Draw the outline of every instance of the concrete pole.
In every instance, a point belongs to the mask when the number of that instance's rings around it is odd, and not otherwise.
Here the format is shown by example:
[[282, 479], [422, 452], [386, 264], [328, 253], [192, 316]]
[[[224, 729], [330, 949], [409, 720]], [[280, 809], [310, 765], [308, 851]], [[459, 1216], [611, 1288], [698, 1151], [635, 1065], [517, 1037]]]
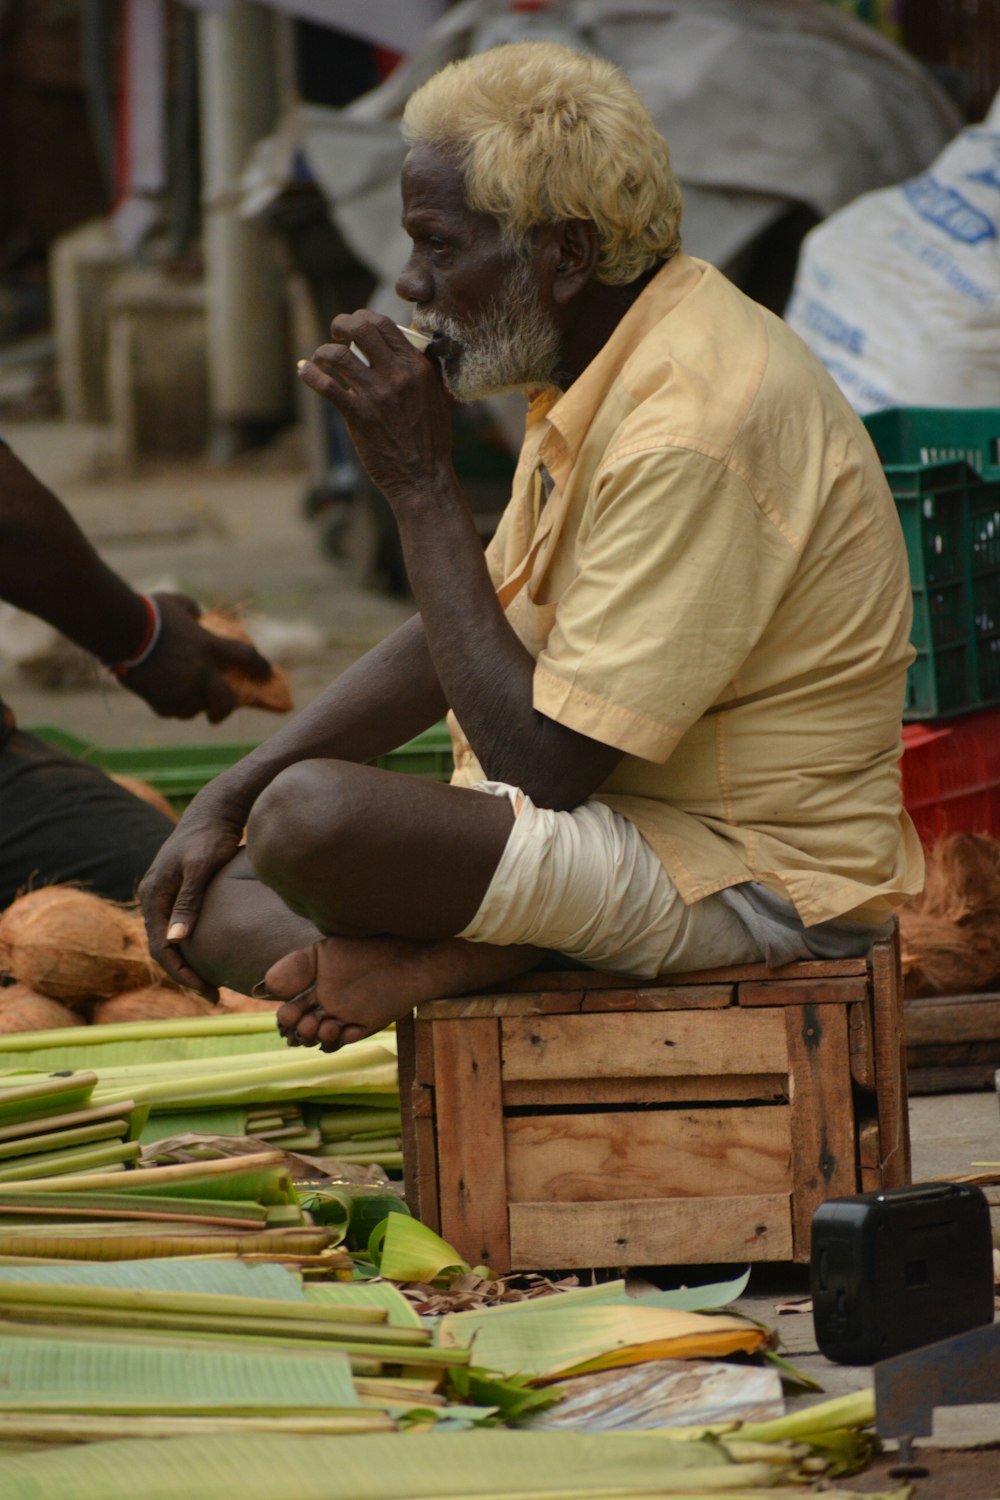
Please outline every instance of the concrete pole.
[[199, 47], [208, 373], [212, 425], [211, 456], [224, 462], [246, 446], [267, 437], [288, 415], [290, 384], [284, 286], [274, 253], [258, 223], [238, 217], [236, 186], [253, 144], [275, 128], [276, 94], [273, 16], [263, 5], [237, 0], [225, 11], [203, 11], [199, 16]]

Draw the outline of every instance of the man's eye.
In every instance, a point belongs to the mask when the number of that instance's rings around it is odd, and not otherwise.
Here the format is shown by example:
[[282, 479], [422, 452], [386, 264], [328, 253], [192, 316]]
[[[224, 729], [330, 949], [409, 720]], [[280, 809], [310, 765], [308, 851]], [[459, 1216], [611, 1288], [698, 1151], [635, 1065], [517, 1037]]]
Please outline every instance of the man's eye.
[[437, 237], [430, 237], [427, 242], [428, 248], [431, 254], [437, 257], [444, 255], [448, 249], [446, 242], [442, 239]]

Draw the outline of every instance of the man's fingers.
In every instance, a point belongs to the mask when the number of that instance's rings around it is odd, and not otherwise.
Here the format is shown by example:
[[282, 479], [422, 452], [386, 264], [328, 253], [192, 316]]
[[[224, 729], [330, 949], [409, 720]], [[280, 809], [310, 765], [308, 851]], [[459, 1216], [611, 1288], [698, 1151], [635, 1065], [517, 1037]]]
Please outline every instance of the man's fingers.
[[297, 367], [297, 374], [301, 381], [319, 395], [337, 402], [350, 390], [348, 383], [328, 373], [312, 360], [301, 360]]
[[186, 962], [180, 949], [168, 943], [160, 952], [159, 961], [162, 967], [178, 982], [186, 988], [194, 990], [213, 1003], [219, 1000], [219, 992], [217, 988], [206, 981]]

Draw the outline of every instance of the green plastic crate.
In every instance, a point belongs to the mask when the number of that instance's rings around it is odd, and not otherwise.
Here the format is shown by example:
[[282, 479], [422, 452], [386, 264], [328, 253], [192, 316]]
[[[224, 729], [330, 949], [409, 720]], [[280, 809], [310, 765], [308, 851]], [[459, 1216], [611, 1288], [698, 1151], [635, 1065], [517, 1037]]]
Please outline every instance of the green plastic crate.
[[[28, 730], [52, 745], [102, 768], [110, 774], [128, 776], [144, 781], [163, 793], [174, 806], [181, 809], [214, 777], [231, 766], [256, 746], [256, 742], [109, 748], [99, 747], [53, 726], [41, 726]], [[453, 764], [450, 738], [446, 726], [441, 722], [395, 750], [377, 758], [374, 765], [441, 781], [450, 779]]]
[[1000, 703], [1000, 408], [890, 408], [864, 418], [895, 498], [906, 540], [913, 588], [914, 622], [912, 640], [918, 654], [909, 674], [904, 718], [916, 720], [946, 717]]
[[929, 464], [950, 460], [964, 460], [986, 479], [1000, 479], [1000, 407], [983, 408], [892, 408], [875, 413], [863, 418], [883, 465], [912, 464]]

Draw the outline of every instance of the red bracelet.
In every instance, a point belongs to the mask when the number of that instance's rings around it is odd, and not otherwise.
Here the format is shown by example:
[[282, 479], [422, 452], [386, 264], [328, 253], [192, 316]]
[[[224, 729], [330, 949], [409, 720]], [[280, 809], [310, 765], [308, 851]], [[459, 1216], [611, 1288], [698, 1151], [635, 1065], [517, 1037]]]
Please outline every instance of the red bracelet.
[[123, 678], [132, 670], [140, 666], [149, 658], [158, 642], [162, 628], [162, 619], [159, 607], [155, 598], [145, 594], [138, 595], [145, 608], [147, 617], [145, 632], [137, 652], [128, 658], [109, 666], [108, 670], [117, 677]]

